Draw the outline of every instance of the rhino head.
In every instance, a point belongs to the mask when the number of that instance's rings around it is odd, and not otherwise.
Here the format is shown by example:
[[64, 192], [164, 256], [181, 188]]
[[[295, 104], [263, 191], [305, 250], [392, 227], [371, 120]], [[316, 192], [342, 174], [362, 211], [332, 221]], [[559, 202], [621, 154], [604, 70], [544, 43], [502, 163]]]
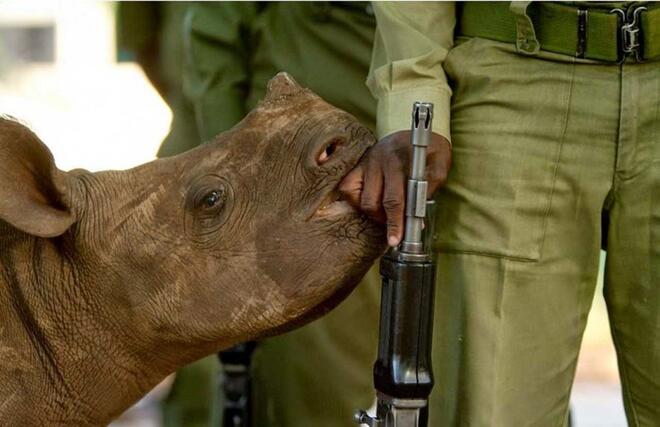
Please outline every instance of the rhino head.
[[92, 173], [82, 170], [58, 171], [47, 147], [31, 132], [14, 120], [0, 120], [0, 425], [12, 425], [18, 418], [28, 422], [82, 425], [107, 423], [172, 371], [189, 362], [242, 341], [280, 333], [320, 316], [345, 298], [386, 245], [382, 229], [340, 199], [335, 187], [376, 139], [350, 115], [327, 104], [310, 91], [300, 87], [284, 73], [271, 80], [266, 97], [243, 121], [211, 142], [179, 156], [154, 161], [129, 170]]

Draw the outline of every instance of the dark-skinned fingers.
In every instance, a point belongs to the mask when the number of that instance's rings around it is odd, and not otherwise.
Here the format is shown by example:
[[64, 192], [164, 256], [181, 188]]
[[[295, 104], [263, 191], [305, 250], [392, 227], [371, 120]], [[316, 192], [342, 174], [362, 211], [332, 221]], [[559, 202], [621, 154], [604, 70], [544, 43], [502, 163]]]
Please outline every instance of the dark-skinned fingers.
[[360, 209], [370, 217], [375, 220], [379, 221], [383, 221], [384, 217], [381, 206], [381, 202], [383, 190], [383, 172], [380, 161], [367, 160], [364, 165], [364, 183], [361, 198]]
[[353, 169], [343, 178], [338, 187], [338, 190], [347, 201], [354, 207], [360, 209], [362, 190], [363, 192], [364, 180], [364, 169], [360, 164]]
[[439, 147], [434, 152], [430, 153], [427, 159], [427, 172], [426, 176], [428, 183], [428, 194], [429, 198], [441, 187], [442, 187], [446, 184], [451, 164], [451, 150], [448, 142], [441, 137], [438, 137], [438, 141], [433, 145]]
[[439, 188], [444, 186], [447, 181], [447, 177], [448, 173], [446, 168], [441, 164], [434, 164], [432, 163], [428, 165], [427, 172], [427, 178], [428, 186], [427, 197], [430, 198]]
[[402, 165], [395, 160], [392, 165], [385, 170], [384, 177], [384, 186], [382, 203], [387, 219], [386, 223], [387, 227], [388, 244], [395, 247], [401, 240], [403, 235], [406, 177]]

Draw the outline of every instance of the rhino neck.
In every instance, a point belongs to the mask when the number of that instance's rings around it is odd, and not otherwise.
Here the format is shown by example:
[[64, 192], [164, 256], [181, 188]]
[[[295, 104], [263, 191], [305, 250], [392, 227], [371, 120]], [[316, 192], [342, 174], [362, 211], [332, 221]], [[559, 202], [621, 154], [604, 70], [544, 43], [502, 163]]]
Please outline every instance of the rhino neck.
[[[71, 175], [75, 180], [68, 197], [76, 207], [76, 224], [65, 235], [52, 239], [40, 239], [21, 233], [0, 221], [0, 303], [11, 310], [0, 310], [0, 410], [0, 425], [15, 425], [17, 419], [28, 425], [104, 425], [121, 413], [175, 369], [217, 349], [217, 342], [193, 346], [172, 329], [178, 325], [172, 321], [170, 298], [159, 286], [171, 279], [160, 265], [162, 260], [151, 257], [141, 258], [134, 238], [143, 233], [134, 214], [138, 208], [151, 213], [154, 196], [161, 188], [156, 184], [168, 178], [151, 165], [146, 165], [131, 171], [93, 174], [85, 171], [77, 171]], [[175, 247], [177, 242], [167, 242], [167, 248]]]
[[[69, 249], [73, 239], [66, 236], [56, 239], [38, 239], [18, 232], [0, 221], [0, 302], [10, 309], [0, 311], [0, 385], [0, 425], [14, 425], [18, 419], [30, 425], [105, 425], [161, 380], [167, 367], [150, 366], [150, 360], [157, 360], [158, 354], [148, 355], [132, 322], [137, 320], [129, 307], [107, 305], [101, 300], [105, 290], [92, 288], [95, 281], [89, 271], [75, 267], [78, 261]], [[111, 280], [102, 283], [107, 288], [125, 286]]]
[[136, 238], [141, 232], [135, 213], [138, 209], [148, 209], [160, 187], [156, 183], [166, 180], [157, 176], [161, 171], [152, 163], [128, 171], [95, 173], [76, 171], [77, 185], [70, 196], [76, 203], [78, 221], [69, 236], [71, 248], [64, 244], [49, 246], [50, 266], [44, 268], [47, 273], [62, 271], [54, 282], [46, 284], [53, 294], [43, 297], [44, 302], [51, 301], [52, 312], [47, 313], [49, 321], [63, 326], [55, 331], [45, 330], [45, 336], [56, 358], [62, 381], [45, 393], [49, 396], [64, 396], [58, 415], [66, 414], [65, 425], [105, 425], [128, 408], [178, 367], [204, 354], [189, 354], [189, 349], [170, 342], [164, 342], [159, 334], [160, 323], [154, 323], [154, 307], [149, 302], [154, 282], [162, 281], [155, 266], [146, 266], [132, 250]]

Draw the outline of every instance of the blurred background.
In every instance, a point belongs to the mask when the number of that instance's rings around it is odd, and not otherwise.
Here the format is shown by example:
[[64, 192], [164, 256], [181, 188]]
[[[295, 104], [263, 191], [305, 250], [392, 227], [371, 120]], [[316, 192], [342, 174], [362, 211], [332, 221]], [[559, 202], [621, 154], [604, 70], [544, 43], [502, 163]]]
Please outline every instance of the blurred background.
[[[52, 150], [58, 166], [62, 169], [83, 168], [94, 171], [108, 169], [126, 169], [155, 158], [159, 146], [170, 130], [172, 113], [139, 66], [127, 57], [120, 61], [116, 40], [116, 4], [108, 2], [61, 0], [43, 1], [0, 1], [0, 113], [14, 116], [31, 127]], [[583, 343], [575, 384], [571, 398], [575, 425], [579, 427], [594, 427], [625, 426], [615, 354], [612, 346], [602, 294], [602, 267], [601, 277]], [[170, 384], [166, 382], [112, 425], [114, 426], [160, 426], [162, 421], [158, 405]]]
[[154, 158], [159, 144], [168, 133], [171, 113], [138, 66], [132, 62], [118, 62], [115, 38], [114, 4], [105, 2], [63, 1], [2, 1], [0, 5], [0, 106], [3, 114], [15, 116], [30, 126], [50, 147], [60, 168], [66, 169], [82, 167], [92, 170], [129, 168]]

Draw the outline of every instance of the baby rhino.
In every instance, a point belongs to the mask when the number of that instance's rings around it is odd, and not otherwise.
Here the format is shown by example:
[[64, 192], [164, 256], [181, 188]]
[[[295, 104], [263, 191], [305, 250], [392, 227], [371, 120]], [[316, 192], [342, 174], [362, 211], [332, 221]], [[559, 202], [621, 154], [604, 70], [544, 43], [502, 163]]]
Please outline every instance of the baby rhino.
[[382, 228], [366, 219], [338, 197], [337, 184], [374, 142], [373, 136], [351, 116], [327, 104], [310, 91], [300, 87], [284, 73], [271, 80], [266, 97], [242, 122], [210, 143], [179, 156], [159, 160], [125, 171], [90, 172], [82, 170], [63, 172], [55, 167], [51, 153], [33, 133], [15, 121], [0, 118], [0, 425], [105, 425], [170, 373], [189, 362], [242, 341], [281, 333], [322, 315], [347, 296], [385, 246]]

